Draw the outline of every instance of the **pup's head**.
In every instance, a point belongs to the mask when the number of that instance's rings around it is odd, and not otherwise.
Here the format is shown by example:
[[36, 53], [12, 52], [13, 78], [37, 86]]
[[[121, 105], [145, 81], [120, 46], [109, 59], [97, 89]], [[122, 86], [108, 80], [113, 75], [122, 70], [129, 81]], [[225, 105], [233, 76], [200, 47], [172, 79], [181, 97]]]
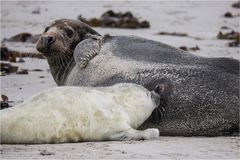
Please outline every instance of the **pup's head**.
[[[161, 120], [164, 115], [166, 105], [167, 107], [168, 100], [170, 96], [173, 91], [173, 86], [170, 80], [163, 78], [164, 79], [159, 79], [161, 80], [157, 82], [159, 83], [155, 86], [155, 88], [152, 92], [153, 97], [154, 95], [158, 95], [159, 99], [156, 99], [156, 101], [159, 101], [159, 105], [153, 112], [151, 118], [152, 121], [157, 122], [161, 121]], [[154, 96], [156, 97], [158, 96]]]

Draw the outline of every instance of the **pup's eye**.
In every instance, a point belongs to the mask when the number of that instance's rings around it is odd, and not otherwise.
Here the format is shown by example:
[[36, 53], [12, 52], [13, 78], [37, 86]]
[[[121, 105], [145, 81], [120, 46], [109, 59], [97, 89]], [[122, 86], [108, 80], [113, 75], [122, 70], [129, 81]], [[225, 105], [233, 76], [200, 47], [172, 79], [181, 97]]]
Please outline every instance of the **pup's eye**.
[[44, 33], [48, 31], [50, 28], [51, 27], [46, 27], [44, 31]]
[[71, 38], [73, 34], [73, 31], [71, 29], [67, 28], [64, 29], [64, 30], [69, 38]]

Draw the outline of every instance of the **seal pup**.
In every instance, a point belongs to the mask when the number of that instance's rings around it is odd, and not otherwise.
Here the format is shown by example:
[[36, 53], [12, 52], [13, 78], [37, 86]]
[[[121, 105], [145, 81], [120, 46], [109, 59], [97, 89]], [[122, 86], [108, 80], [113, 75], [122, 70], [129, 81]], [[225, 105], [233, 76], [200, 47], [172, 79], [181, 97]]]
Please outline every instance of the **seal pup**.
[[[107, 86], [123, 82], [131, 82], [140, 84], [152, 91], [162, 77], [169, 80], [173, 86], [173, 92], [164, 105], [166, 110], [164, 119], [158, 118], [159, 114], [154, 111], [150, 118], [140, 127], [143, 129], [151, 127], [158, 127], [161, 131], [161, 135], [186, 136], [214, 136], [231, 135], [235, 132], [239, 132], [239, 61], [234, 59], [226, 58], [208, 58], [194, 55], [163, 43], [134, 36], [102, 36], [98, 33], [94, 31], [88, 26], [79, 21], [64, 19], [55, 21], [52, 26], [51, 24], [47, 29], [37, 43], [37, 49], [46, 56], [53, 76], [58, 85], [83, 86]], [[54, 41], [50, 41], [46, 44], [41, 41], [47, 37], [54, 35]], [[67, 31], [63, 28], [71, 28], [73, 31], [72, 38], [67, 38]], [[63, 53], [69, 51], [72, 58], [64, 58]], [[63, 39], [64, 43], [58, 43], [58, 39]], [[51, 50], [57, 50], [61, 48], [57, 53]]]
[[151, 92], [140, 85], [128, 83], [123, 83], [108, 87], [77, 87], [67, 86], [55, 88], [39, 93], [23, 103], [9, 109], [1, 110], [1, 143], [6, 144], [28, 144], [51, 143], [77, 142], [86, 141], [120, 140], [130, 140], [151, 139], [159, 137], [159, 130], [154, 128], [150, 128], [143, 131], [136, 130], [151, 114], [153, 110], [157, 109], [159, 107], [161, 98], [160, 95], [162, 94], [159, 88], [163, 89], [169, 87], [164, 84], [156, 87], [156, 90]]

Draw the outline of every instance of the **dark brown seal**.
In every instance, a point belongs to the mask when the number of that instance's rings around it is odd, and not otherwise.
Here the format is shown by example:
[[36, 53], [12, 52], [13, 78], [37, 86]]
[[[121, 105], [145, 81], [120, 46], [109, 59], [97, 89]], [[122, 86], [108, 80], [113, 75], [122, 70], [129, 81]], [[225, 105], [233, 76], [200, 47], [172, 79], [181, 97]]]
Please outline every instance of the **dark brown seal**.
[[50, 69], [54, 79], [58, 85], [63, 85], [65, 80], [66, 80], [66, 77], [75, 65], [75, 61], [73, 59], [73, 53], [75, 48], [77, 44], [87, 38], [87, 34], [99, 35], [99, 34], [88, 26], [88, 25], [81, 22], [67, 19], [61, 19], [53, 22], [53, 23], [46, 27], [43, 33], [37, 43], [36, 47], [39, 52], [43, 53], [43, 54], [47, 59], [50, 66]]

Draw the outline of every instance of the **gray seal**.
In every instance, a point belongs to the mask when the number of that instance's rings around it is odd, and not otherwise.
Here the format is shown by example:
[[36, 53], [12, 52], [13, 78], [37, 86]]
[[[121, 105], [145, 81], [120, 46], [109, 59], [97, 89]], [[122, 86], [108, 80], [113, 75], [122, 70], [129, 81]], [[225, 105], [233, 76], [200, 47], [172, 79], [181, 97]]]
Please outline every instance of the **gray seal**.
[[145, 129], [150, 127], [154, 127], [161, 130], [161, 135], [176, 136], [211, 136], [232, 135], [239, 131], [239, 61], [234, 59], [226, 58], [209, 58], [197, 56], [170, 46], [163, 43], [134, 36], [102, 36], [87, 25], [79, 21], [64, 19], [53, 22], [44, 32], [37, 43], [37, 49], [46, 56], [54, 79], [59, 86], [65, 85], [76, 86], [109, 86], [117, 83], [128, 82], [136, 83], [142, 85], [152, 91], [159, 81], [163, 81], [172, 85], [171, 90], [166, 91], [163, 95], [162, 105], [164, 109], [160, 111], [153, 112], [151, 116], [140, 128]]

